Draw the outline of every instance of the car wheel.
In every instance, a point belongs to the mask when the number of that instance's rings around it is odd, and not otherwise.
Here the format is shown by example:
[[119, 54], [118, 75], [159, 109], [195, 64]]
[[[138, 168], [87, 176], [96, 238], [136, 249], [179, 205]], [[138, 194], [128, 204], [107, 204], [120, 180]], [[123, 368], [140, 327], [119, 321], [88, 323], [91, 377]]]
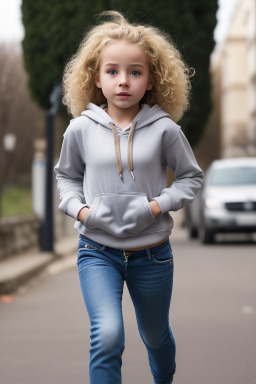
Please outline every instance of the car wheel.
[[192, 226], [188, 228], [189, 232], [189, 237], [192, 239], [198, 238], [198, 231], [195, 227], [194, 229]]
[[205, 227], [205, 225], [201, 225], [200, 228], [199, 233], [199, 237], [202, 244], [213, 244], [215, 240], [215, 236], [214, 231], [211, 230]]
[[185, 212], [185, 225], [186, 225], [189, 237], [189, 238], [193, 239], [198, 237], [198, 228], [194, 228], [196, 227], [193, 225], [191, 214], [189, 210], [188, 211], [188, 207]]

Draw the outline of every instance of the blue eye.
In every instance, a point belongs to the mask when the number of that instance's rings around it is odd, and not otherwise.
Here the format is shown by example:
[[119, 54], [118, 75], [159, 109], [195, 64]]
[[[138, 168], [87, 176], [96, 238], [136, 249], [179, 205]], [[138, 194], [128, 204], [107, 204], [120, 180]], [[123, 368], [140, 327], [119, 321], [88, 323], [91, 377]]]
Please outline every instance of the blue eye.
[[139, 76], [141, 74], [137, 71], [135, 70], [131, 72], [131, 75], [135, 77]]
[[108, 73], [112, 76], [116, 75], [117, 72], [114, 70], [109, 70]]

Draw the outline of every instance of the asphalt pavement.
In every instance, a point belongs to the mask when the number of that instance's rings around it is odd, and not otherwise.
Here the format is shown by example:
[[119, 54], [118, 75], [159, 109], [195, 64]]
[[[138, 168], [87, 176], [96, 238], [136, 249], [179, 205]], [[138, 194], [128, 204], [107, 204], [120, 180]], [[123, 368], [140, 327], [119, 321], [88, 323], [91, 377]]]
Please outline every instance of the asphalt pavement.
[[[170, 316], [171, 325], [177, 344], [177, 371], [173, 384], [256, 384], [256, 281], [255, 277], [256, 265], [256, 243], [238, 240], [231, 242], [223, 241], [211, 246], [202, 246], [196, 240], [190, 241], [183, 230], [175, 229], [171, 237], [171, 242], [174, 255], [174, 285]], [[42, 273], [24, 285], [14, 294], [0, 297], [0, 384], [89, 384], [88, 374], [89, 324], [80, 289], [76, 265], [76, 256], [74, 253], [69, 256], [50, 264]], [[151, 384], [152, 380], [147, 360], [146, 351], [138, 333], [134, 311], [129, 295], [125, 288], [123, 306], [126, 337], [126, 347], [123, 357], [123, 384]]]

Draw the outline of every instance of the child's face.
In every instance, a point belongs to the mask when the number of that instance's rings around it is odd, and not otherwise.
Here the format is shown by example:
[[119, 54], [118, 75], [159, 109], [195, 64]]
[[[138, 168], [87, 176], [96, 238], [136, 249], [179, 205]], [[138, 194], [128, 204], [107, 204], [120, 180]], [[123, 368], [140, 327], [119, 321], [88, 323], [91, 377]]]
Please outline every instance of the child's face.
[[99, 71], [95, 79], [96, 86], [101, 89], [108, 102], [108, 110], [113, 108], [117, 112], [123, 111], [129, 109], [139, 109], [139, 103], [147, 90], [151, 90], [153, 86], [153, 80], [150, 74], [146, 53], [138, 46], [125, 41], [114, 41], [107, 45], [102, 51]]

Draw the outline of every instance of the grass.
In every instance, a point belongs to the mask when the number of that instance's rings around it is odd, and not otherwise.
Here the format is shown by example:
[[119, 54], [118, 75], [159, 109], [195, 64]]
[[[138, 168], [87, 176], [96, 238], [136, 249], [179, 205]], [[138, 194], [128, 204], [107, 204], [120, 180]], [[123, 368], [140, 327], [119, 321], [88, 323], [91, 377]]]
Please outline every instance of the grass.
[[4, 189], [2, 196], [1, 207], [1, 216], [4, 217], [16, 215], [23, 215], [27, 214], [32, 213], [32, 194], [31, 189], [19, 188], [12, 187]]

